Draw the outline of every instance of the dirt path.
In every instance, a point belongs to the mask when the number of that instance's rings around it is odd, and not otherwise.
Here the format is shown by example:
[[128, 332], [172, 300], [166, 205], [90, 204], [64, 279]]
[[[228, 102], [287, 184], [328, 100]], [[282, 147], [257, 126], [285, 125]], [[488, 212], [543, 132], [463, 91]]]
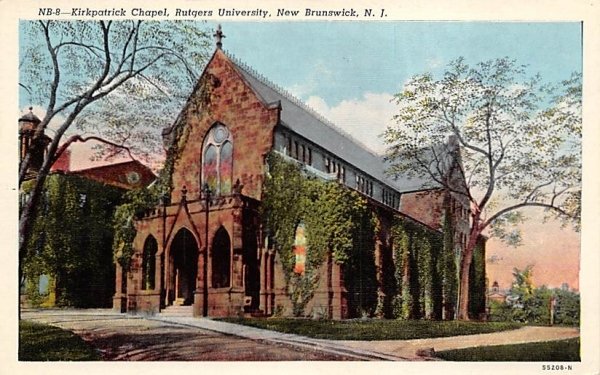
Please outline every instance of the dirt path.
[[323, 353], [313, 350], [256, 341], [195, 328], [138, 318], [133, 318], [121, 315], [108, 314], [100, 310], [95, 313], [91, 311], [79, 312], [66, 311], [42, 312], [23, 312], [22, 319], [49, 324], [73, 331], [99, 350], [104, 360], [113, 361], [314, 361], [339, 361], [356, 359], [342, 356]]
[[421, 349], [434, 348], [435, 351], [439, 351], [480, 346], [486, 346], [558, 340], [579, 337], [579, 329], [567, 327], [535, 327], [531, 326], [509, 331], [484, 334], [461, 336], [439, 338], [421, 339], [398, 341], [393, 340], [387, 341], [340, 341], [343, 345], [354, 348], [365, 348], [386, 354], [399, 356], [410, 359], [418, 359], [416, 352]]

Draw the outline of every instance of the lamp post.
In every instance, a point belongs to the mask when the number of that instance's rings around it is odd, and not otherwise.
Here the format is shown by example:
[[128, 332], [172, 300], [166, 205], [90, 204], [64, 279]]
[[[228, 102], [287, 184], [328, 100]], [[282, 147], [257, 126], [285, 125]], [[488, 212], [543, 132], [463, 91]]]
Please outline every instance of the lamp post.
[[165, 258], [166, 250], [166, 229], [167, 207], [170, 203], [169, 201], [170, 197], [168, 193], [164, 192], [161, 197], [162, 213], [162, 249], [160, 266], [161, 266], [160, 290], [160, 294], [161, 302], [160, 301], [161, 308], [166, 307], [168, 303], [167, 287], [166, 282], [166, 268], [167, 266], [165, 261], [168, 260]]
[[202, 314], [204, 317], [208, 316], [208, 277], [207, 273], [209, 236], [209, 211], [212, 191], [207, 183], [205, 183], [202, 188], [202, 191], [205, 202], [205, 250], [203, 254], [203, 307]]

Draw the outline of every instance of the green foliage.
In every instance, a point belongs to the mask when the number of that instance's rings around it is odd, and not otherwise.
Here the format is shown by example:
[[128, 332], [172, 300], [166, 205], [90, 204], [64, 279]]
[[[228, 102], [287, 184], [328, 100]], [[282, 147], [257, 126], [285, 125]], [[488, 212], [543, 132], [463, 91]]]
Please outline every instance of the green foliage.
[[[525, 206], [543, 208], [547, 214], [579, 228], [581, 200], [581, 74], [575, 73], [568, 80], [550, 85], [544, 84], [539, 76], [529, 76], [525, 68], [507, 57], [482, 62], [473, 66], [467, 64], [462, 57], [449, 64], [443, 75], [437, 77], [427, 72], [413, 77], [395, 97], [398, 108], [394, 124], [386, 129], [383, 137], [388, 145], [389, 174], [393, 177], [414, 177], [423, 181], [422, 188], [444, 188], [467, 200], [473, 209], [471, 234], [482, 235], [486, 229], [493, 229], [488, 234], [513, 245], [520, 244], [520, 232], [513, 227], [522, 219], [516, 212]], [[469, 271], [460, 274], [462, 286], [469, 284]], [[458, 317], [467, 317], [467, 304], [461, 303]], [[475, 243], [469, 243], [463, 254], [470, 258]], [[455, 149], [455, 144], [460, 148], [457, 156]], [[463, 302], [466, 294], [461, 292]]]
[[523, 270], [515, 268], [513, 273], [515, 280], [510, 290], [506, 302], [500, 302], [494, 301], [490, 304], [491, 310], [491, 319], [495, 321], [509, 321], [536, 324], [550, 324], [550, 304], [551, 298], [556, 298], [556, 305], [554, 309], [554, 324], [571, 325], [578, 326], [580, 321], [580, 295], [572, 291], [560, 289], [550, 289], [543, 285], [539, 288], [534, 287], [532, 279], [533, 275], [533, 266], [529, 265]]
[[[551, 362], [580, 361], [580, 341], [578, 337], [573, 339], [552, 341], [545, 342], [476, 347], [464, 349], [443, 351], [435, 354], [438, 357], [447, 361], [500, 361], [504, 362], [523, 361], [531, 362], [536, 361]], [[562, 365], [566, 368], [568, 365]]]
[[[45, 274], [54, 278], [56, 289], [56, 304], [60, 306], [92, 307], [97, 306], [105, 306], [111, 301], [113, 278], [111, 244], [113, 239], [112, 222], [112, 211], [120, 202], [122, 190], [75, 176], [54, 174], [46, 180], [43, 198], [35, 217], [32, 234], [27, 244], [29, 257], [25, 258], [22, 266], [25, 278], [35, 285], [40, 275]], [[37, 290], [34, 286], [27, 289], [30, 298], [36, 299]], [[23, 190], [26, 194], [31, 185], [25, 185]]]
[[59, 328], [47, 325], [25, 321], [19, 321], [19, 361], [96, 361], [101, 359], [98, 353], [83, 340], [72, 332], [63, 330]]
[[134, 253], [133, 244], [137, 231], [135, 227], [135, 219], [157, 206], [161, 199], [168, 199], [173, 189], [172, 178], [176, 163], [180, 158], [188, 139], [191, 129], [188, 120], [189, 116], [201, 117], [210, 114], [210, 98], [212, 94], [211, 86], [205, 78], [198, 85], [196, 95], [190, 99], [171, 129], [167, 139], [168, 145], [166, 159], [157, 179], [152, 185], [127, 192], [124, 197], [124, 203], [116, 209], [114, 216], [114, 226], [115, 236], [113, 244], [114, 260], [118, 262], [127, 270], [129, 263]]
[[534, 288], [533, 281], [533, 265], [528, 265], [522, 270], [514, 267], [513, 272], [514, 281], [511, 288], [510, 293], [513, 296], [517, 298], [518, 303], [523, 303], [533, 295]]
[[126, 192], [123, 197], [124, 203], [117, 207], [114, 213], [114, 234], [113, 247], [114, 260], [120, 264], [123, 268], [128, 269], [130, 261], [134, 253], [133, 244], [137, 231], [136, 231], [134, 219], [143, 215], [146, 211], [151, 209], [156, 206], [159, 202], [160, 197], [158, 188], [140, 188]]
[[25, 293], [27, 297], [27, 302], [30, 306], [35, 307], [39, 307], [43, 304], [45, 299], [47, 296], [39, 292], [39, 278], [40, 280], [39, 274], [35, 276], [29, 276], [25, 281]]
[[394, 317], [402, 319], [416, 319], [420, 318], [435, 319], [441, 318], [442, 298], [441, 290], [443, 277], [443, 268], [440, 273], [440, 263], [443, 259], [443, 248], [440, 234], [424, 228], [405, 219], [397, 217], [394, 222], [391, 232], [394, 246], [395, 274], [397, 285], [399, 285], [399, 292], [394, 301]]
[[473, 254], [473, 258], [470, 269], [469, 298], [469, 315], [474, 319], [479, 319], [480, 315], [486, 312], [486, 276], [485, 243], [484, 239], [479, 240]]
[[569, 325], [574, 326], [579, 326], [580, 322], [580, 295], [572, 291], [561, 289], [554, 289], [553, 291], [556, 299], [555, 318], [554, 320], [555, 324]]
[[297, 334], [320, 339], [337, 340], [406, 340], [439, 337], [446, 337], [497, 332], [520, 328], [522, 324], [514, 323], [446, 321], [411, 320], [401, 320], [361, 319], [337, 321], [279, 318], [258, 319], [254, 318], [223, 318], [224, 321], [287, 333]]
[[[282, 156], [272, 153], [267, 157], [269, 171], [264, 184], [261, 210], [265, 225], [279, 253], [295, 315], [303, 315], [306, 304], [312, 299], [315, 290], [319, 283], [318, 270], [330, 254], [333, 261], [344, 265], [348, 275], [358, 279], [361, 283], [349, 296], [358, 300], [356, 308], [369, 310], [372, 314], [375, 303], [369, 298], [364, 298], [366, 294], [373, 294], [374, 289], [371, 285], [374, 279], [374, 267], [372, 273], [365, 265], [373, 263], [373, 241], [375, 221], [367, 206], [367, 201], [357, 193], [335, 182], [325, 182], [305, 173], [298, 164], [284, 160]], [[293, 245], [296, 229], [299, 223], [304, 223], [307, 237], [307, 250], [304, 274], [294, 273], [295, 257], [293, 250]]]
[[446, 319], [452, 319], [454, 316], [455, 308], [458, 295], [458, 268], [456, 260], [454, 241], [455, 233], [453, 220], [450, 212], [450, 208], [446, 206], [443, 224], [443, 249], [438, 264], [438, 270], [442, 279], [442, 295]]
[[401, 221], [392, 226], [392, 236], [394, 245], [395, 273], [396, 280], [399, 286], [399, 292], [394, 301], [394, 316], [398, 318], [409, 319], [412, 309], [413, 302], [410, 293], [410, 238]]
[[[25, 90], [21, 93], [33, 104], [47, 105], [53, 90], [57, 96], [56, 108], [91, 89], [104, 70], [106, 64], [105, 53], [111, 53], [109, 76], [99, 84], [93, 95], [115, 89], [106, 98], [87, 105], [74, 121], [75, 127], [82, 132], [91, 133], [119, 144], [126, 144], [138, 157], [149, 158], [162, 152], [160, 131], [176, 117], [197, 82], [198, 77], [208, 58], [212, 44], [211, 32], [207, 28], [205, 23], [192, 21], [169, 21], [131, 20], [106, 22], [73, 20], [41, 22], [36, 20], [20, 22], [20, 31], [22, 35], [20, 69], [20, 82]], [[44, 25], [47, 29], [60, 73], [60, 80], [57, 86], [53, 86], [54, 74], [52, 56], [46, 43]], [[110, 154], [118, 150], [111, 148], [101, 147], [102, 154]], [[66, 109], [65, 118], [73, 110], [72, 106]], [[107, 36], [105, 44], [104, 30]]]

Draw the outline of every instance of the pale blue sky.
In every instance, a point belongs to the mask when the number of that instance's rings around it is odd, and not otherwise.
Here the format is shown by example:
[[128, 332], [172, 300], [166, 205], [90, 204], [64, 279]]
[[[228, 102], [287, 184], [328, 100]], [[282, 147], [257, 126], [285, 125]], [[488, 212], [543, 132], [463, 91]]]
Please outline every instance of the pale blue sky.
[[223, 41], [224, 49], [234, 54], [274, 82], [292, 91], [305, 101], [311, 94], [321, 97], [332, 107], [344, 100], [359, 98], [366, 92], [381, 93], [395, 93], [399, 91], [403, 83], [412, 76], [426, 71], [441, 72], [449, 61], [462, 56], [470, 63], [506, 56], [516, 59], [520, 64], [527, 64], [531, 73], [540, 73], [546, 82], [555, 82], [568, 78], [572, 72], [582, 70], [581, 23], [473, 22], [273, 22], [269, 23], [229, 22], [221, 24], [226, 37]]

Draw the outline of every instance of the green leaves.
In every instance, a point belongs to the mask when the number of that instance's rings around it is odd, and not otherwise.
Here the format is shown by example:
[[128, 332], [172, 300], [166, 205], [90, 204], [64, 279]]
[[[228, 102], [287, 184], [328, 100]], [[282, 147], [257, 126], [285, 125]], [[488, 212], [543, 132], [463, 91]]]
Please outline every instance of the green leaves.
[[156, 184], [154, 188], [141, 188], [129, 191], [125, 194], [123, 199], [124, 203], [118, 206], [114, 213], [113, 220], [114, 238], [112, 247], [114, 259], [117, 262], [125, 269], [129, 269], [129, 263], [134, 253], [133, 242], [137, 233], [134, 220], [142, 215], [147, 211], [155, 207], [159, 204], [161, 189], [156, 187], [161, 185]]
[[[35, 293], [39, 276], [43, 274], [50, 276], [54, 283], [58, 305], [85, 307], [104, 306], [108, 304], [112, 295], [112, 289], [104, 287], [112, 285], [112, 254], [110, 250], [113, 239], [112, 224], [112, 211], [120, 202], [122, 192], [118, 189], [100, 184], [80, 177], [55, 174], [47, 178], [41, 203], [35, 215], [32, 234], [27, 244], [28, 250], [22, 266], [25, 277], [34, 284], [34, 288], [29, 288], [29, 293]], [[30, 186], [24, 185], [24, 192], [28, 191]]]
[[[150, 158], [152, 154], [162, 154], [160, 131], [172, 123], [190, 94], [209, 56], [211, 39], [210, 33], [203, 23], [190, 21], [116, 21], [106, 22], [72, 20], [68, 21], [22, 21], [19, 28], [25, 36], [20, 53], [20, 83], [27, 91], [23, 93], [30, 103], [43, 106], [49, 114], [60, 113], [64, 118], [75, 112], [75, 107], [81, 105], [74, 122], [78, 131], [89, 132], [130, 148], [139, 157]], [[117, 151], [104, 147], [100, 150], [103, 157]]]
[[[319, 268], [331, 253], [334, 261], [340, 264], [348, 263], [362, 251], [369, 251], [366, 242], [373, 244], [374, 219], [367, 207], [367, 202], [359, 194], [344, 187], [336, 182], [328, 182], [320, 180], [303, 171], [302, 167], [294, 162], [284, 160], [282, 156], [272, 152], [267, 159], [269, 170], [263, 187], [262, 212], [266, 227], [270, 234], [281, 257], [295, 313], [301, 314], [305, 306], [310, 300], [319, 280], [317, 274]], [[306, 227], [307, 247], [306, 270], [304, 275], [298, 275], [293, 272], [295, 258], [293, 252], [293, 245], [296, 226], [302, 222]]]
[[[385, 130], [384, 138], [389, 147], [387, 158], [390, 163], [389, 174], [393, 177], [433, 177], [423, 184], [423, 188], [445, 188], [466, 197], [478, 211], [486, 211], [487, 219], [476, 222], [479, 232], [498, 221], [496, 227], [503, 224], [501, 216], [524, 205], [530, 205], [548, 208], [556, 215], [573, 223], [578, 227], [577, 197], [581, 188], [581, 74], [577, 73], [557, 84], [544, 84], [540, 75], [528, 76], [524, 67], [509, 58], [501, 58], [482, 62], [473, 66], [468, 65], [461, 57], [449, 64], [447, 70], [440, 79], [426, 73], [413, 77], [394, 98], [398, 106], [395, 125]], [[457, 138], [461, 149], [459, 159], [464, 186], [457, 188], [455, 179], [444, 179], [455, 172], [451, 163], [438, 163], [447, 151], [443, 146], [451, 134]], [[517, 233], [493, 230], [492, 234], [516, 243], [518, 239]], [[499, 204], [491, 208], [492, 201]]]

